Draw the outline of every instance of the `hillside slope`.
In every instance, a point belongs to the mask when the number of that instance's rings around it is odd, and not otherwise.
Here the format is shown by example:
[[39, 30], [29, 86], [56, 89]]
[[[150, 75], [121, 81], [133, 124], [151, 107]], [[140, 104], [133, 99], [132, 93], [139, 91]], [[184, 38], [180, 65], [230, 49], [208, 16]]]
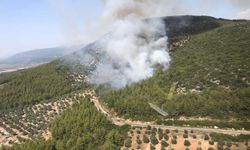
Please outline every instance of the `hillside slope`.
[[149, 106], [149, 102], [161, 107], [164, 110], [169, 113], [171, 117], [189, 116], [218, 118], [222, 119], [239, 118], [244, 119], [249, 118], [250, 110], [250, 94], [250, 67], [250, 52], [249, 48], [250, 40], [250, 22], [235, 22], [223, 26], [214, 30], [196, 35], [192, 36], [190, 40], [183, 47], [179, 47], [176, 51], [171, 54], [172, 60], [168, 70], [164, 72], [160, 70], [151, 78], [120, 90], [115, 90], [101, 96], [103, 101], [119, 115], [129, 118], [144, 120], [154, 120], [159, 117], [162, 118], [158, 113]]
[[29, 69], [0, 75], [0, 110], [11, 108], [22, 107], [26, 105], [34, 104], [44, 100], [48, 100], [61, 95], [72, 92], [76, 88], [72, 86], [73, 80], [68, 80], [67, 69], [59, 66], [57, 60], [48, 64], [43, 65], [38, 67]]
[[[241, 71], [243, 80], [239, 81], [234, 79], [233, 75], [229, 76], [225, 69], [231, 69], [236, 70], [243, 63], [242, 60], [246, 60], [248, 55], [248, 51], [244, 49], [248, 46], [248, 35], [244, 32], [246, 27], [237, 20], [231, 25], [223, 26], [233, 22], [228, 20], [224, 20], [206, 16], [176, 16], [174, 17], [163, 17], [166, 27], [166, 31], [169, 36], [169, 43], [177, 40], [183, 36], [192, 36], [191, 41], [183, 47], [172, 53], [172, 62], [168, 71], [164, 73], [160, 72], [154, 77], [143, 82], [139, 83], [118, 92], [116, 91], [109, 93], [104, 96], [105, 101], [108, 102], [110, 107], [114, 107], [118, 103], [122, 103], [121, 97], [132, 99], [127, 105], [132, 105], [141, 99], [142, 105], [147, 111], [142, 111], [142, 113], [147, 113], [157, 115], [153, 110], [149, 108], [148, 104], [143, 102], [148, 99], [158, 105], [164, 104], [170, 88], [174, 84], [178, 82], [176, 89], [186, 88], [191, 89], [198, 87], [202, 90], [207, 86], [214, 85], [210, 80], [214, 82], [218, 79], [221, 82], [228, 82], [231, 86], [236, 88], [250, 81], [243, 76], [247, 76], [248, 70], [243, 66]], [[79, 51], [67, 56], [60, 60], [31, 69], [0, 75], [0, 93], [1, 109], [10, 108], [14, 108], [20, 106], [37, 103], [43, 100], [63, 95], [81, 87], [72, 87], [72, 79], [68, 78], [69, 72], [79, 70], [81, 74], [85, 75], [91, 72], [94, 68], [94, 63], [87, 66], [81, 66], [81, 61], [85, 61], [86, 54], [93, 55], [98, 60], [102, 57], [101, 48], [95, 42], [91, 44]], [[167, 110], [173, 115], [182, 114], [173, 106]], [[214, 66], [223, 67], [229, 63], [236, 63], [231, 67], [224, 67], [223, 72], [219, 72]], [[195, 34], [211, 30], [220, 27], [216, 30], [195, 36]], [[204, 74], [209, 73], [213, 73], [208, 81]], [[218, 71], [212, 71], [202, 70], [207, 66], [209, 70], [215, 69]], [[145, 89], [136, 93], [138, 86]], [[127, 94], [125, 90], [132, 90], [132, 94]], [[243, 28], [237, 32], [233, 32], [233, 30], [238, 30], [238, 28]], [[123, 108], [124, 112], [120, 114], [126, 114], [127, 110]], [[63, 60], [70, 60], [69, 65]], [[119, 98], [116, 102], [112, 102], [115, 98]], [[198, 75], [194, 75], [193, 72], [199, 72]], [[148, 94], [144, 95], [144, 92], [151, 93], [150, 96]], [[135, 107], [133, 111], [140, 111]], [[222, 51], [215, 51], [220, 48]], [[236, 50], [239, 51], [236, 56]], [[151, 84], [157, 87], [151, 87]], [[234, 61], [230, 62], [231, 58]], [[212, 79], [213, 76], [217, 79]], [[220, 43], [218, 42], [222, 38]], [[157, 88], [159, 91], [155, 91]], [[178, 95], [180, 98], [182, 95]], [[232, 57], [238, 58], [233, 59]], [[238, 48], [243, 47], [243, 49]], [[132, 109], [128, 107], [127, 109]], [[236, 40], [234, 40], [238, 36]]]
[[[248, 92], [249, 75], [248, 60], [249, 52], [247, 49], [249, 43], [248, 24], [240, 21], [230, 21], [204, 16], [178, 16], [174, 17], [167, 17], [163, 18], [166, 26], [166, 31], [170, 36], [169, 41], [184, 36], [191, 36], [191, 40], [183, 47], [177, 48], [172, 54], [172, 61], [168, 71], [164, 72], [159, 71], [154, 77], [124, 89], [103, 95], [103, 99], [112, 108], [119, 110], [118, 114], [125, 115], [131, 115], [129, 112], [135, 113], [134, 118], [140, 118], [145, 113], [152, 117], [158, 114], [150, 108], [147, 102], [149, 101], [161, 106], [174, 116], [187, 115], [212, 115], [212, 110], [209, 114], [207, 109], [194, 112], [187, 112], [192, 109], [184, 107], [184, 104], [180, 105], [177, 103], [184, 103], [184, 101], [174, 99], [187, 99], [188, 96], [191, 99], [205, 99], [201, 95], [207, 93], [211, 96], [210, 92], [216, 88], [221, 87], [222, 93], [226, 94], [235, 93], [236, 98], [243, 98], [240, 102], [244, 101], [244, 98]], [[69, 72], [78, 70], [85, 75], [91, 72], [94, 68], [94, 63], [87, 66], [81, 66], [81, 61], [85, 61], [86, 49], [89, 55], [94, 55], [99, 61], [102, 56], [99, 52], [101, 48], [95, 43], [93, 43], [83, 49], [63, 58], [73, 60], [69, 65], [63, 61], [57, 61], [31, 69], [0, 75], [0, 95], [1, 109], [12, 108], [37, 103], [43, 100], [63, 95], [80, 88], [78, 87], [72, 87], [72, 79], [68, 78]], [[222, 115], [229, 111], [235, 112], [239, 109], [231, 110], [235, 103], [230, 103], [227, 107], [223, 107], [219, 114]], [[191, 106], [195, 108], [204, 103], [203, 101], [199, 101]], [[187, 92], [194, 89], [203, 92], [199, 93]], [[248, 109], [242, 108], [243, 112], [243, 117], [248, 111]], [[226, 103], [222, 103], [221, 105], [213, 109], [217, 110]], [[184, 89], [184, 94], [176, 94]], [[144, 106], [143, 110], [139, 110], [138, 106]], [[171, 101], [167, 101], [168, 97], [173, 97]], [[213, 115], [219, 115], [216, 110]], [[213, 97], [218, 97], [215, 92]], [[220, 82], [220, 86], [217, 86], [218, 82]], [[249, 106], [244, 104], [242, 107]], [[73, 66], [74, 69], [68, 68]]]
[[[217, 19], [210, 17], [180, 16], [182, 17], [165, 17], [166, 29], [169, 35], [169, 40], [170, 44], [189, 37], [188, 41], [181, 46], [177, 46], [171, 53], [172, 60], [168, 70], [164, 72], [159, 67], [156, 73], [153, 77], [119, 90], [111, 90], [98, 86], [97, 91], [103, 101], [114, 114], [130, 119], [150, 121], [179, 117], [210, 117], [214, 119], [236, 120], [236, 125], [240, 124], [238, 120], [245, 120], [244, 126], [249, 124], [250, 104], [250, 90], [249, 86], [250, 78], [250, 53], [249, 49], [250, 39], [250, 23], [245, 21], [232, 21]], [[102, 49], [93, 43], [83, 49], [56, 61], [34, 68], [0, 75], [0, 112], [4, 112], [2, 117], [7, 120], [14, 126], [19, 123], [28, 125], [27, 122], [19, 121], [20, 116], [26, 118], [30, 122], [43, 122], [44, 126], [37, 126], [35, 128], [48, 129], [52, 132], [52, 139], [47, 141], [42, 140], [30, 142], [24, 145], [13, 147], [13, 149], [68, 149], [72, 147], [80, 149], [117, 149], [124, 144], [124, 140], [129, 127], [118, 127], [111, 124], [111, 122], [106, 120], [105, 116], [98, 112], [92, 103], [73, 94], [79, 90], [84, 90], [86, 87], [91, 88], [84, 80], [86, 74], [91, 73], [95, 66], [93, 62], [86, 66], [81, 66], [81, 61], [86, 61], [83, 57], [87, 50], [88, 54], [97, 58], [102, 57], [102, 53], [95, 53]], [[39, 118], [46, 118], [51, 108], [44, 103], [41, 105], [44, 101], [51, 103], [56, 98], [61, 99], [65, 95], [80, 100], [69, 109], [61, 109], [62, 115], [53, 115], [55, 119], [48, 128], [48, 123]], [[163, 117], [150, 107], [149, 103], [153, 104], [167, 112], [169, 116]], [[38, 117], [29, 111], [37, 111], [32, 109], [36, 105], [39, 109]], [[58, 101], [54, 107], [64, 106], [63, 101]], [[25, 116], [22, 112], [29, 113]], [[70, 62], [64, 60], [69, 58]], [[231, 128], [234, 124], [231, 127], [231, 122], [228, 122]]]

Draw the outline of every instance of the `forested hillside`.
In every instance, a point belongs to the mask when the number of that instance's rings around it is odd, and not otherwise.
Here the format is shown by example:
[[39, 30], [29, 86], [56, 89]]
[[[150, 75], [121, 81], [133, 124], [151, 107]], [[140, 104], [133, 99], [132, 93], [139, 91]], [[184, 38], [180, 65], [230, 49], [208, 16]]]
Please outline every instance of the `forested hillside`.
[[[86, 55], [86, 48], [89, 54], [98, 60], [101, 58], [98, 58], [105, 54], [99, 52], [102, 47], [98, 47], [95, 43], [92, 43], [84, 48], [84, 49], [74, 53], [54, 62], [37, 67], [21, 71], [5, 74], [0, 75], [0, 102], [1, 104], [0, 109], [11, 108], [22, 106], [29, 104], [33, 104], [38, 102], [42, 100], [50, 99], [57, 96], [72, 92], [72, 91], [81, 88], [72, 86], [73, 82], [69, 77], [69, 70], [72, 73], [76, 71], [84, 75], [89, 74], [96, 64], [91, 64], [89, 67], [81, 66], [83, 60], [88, 62], [88, 55]], [[171, 44], [171, 40], [177, 38], [181, 36], [190, 35], [202, 32], [213, 29], [222, 25], [222, 20], [217, 19], [212, 17], [204, 16], [177, 16], [175, 17], [164, 17], [163, 20], [166, 26], [166, 31], [169, 37], [169, 41]], [[50, 49], [46, 49], [45, 52], [35, 51], [24, 53], [24, 55], [36, 55], [40, 53], [46, 54], [50, 52]], [[53, 49], [53, 51], [57, 51]], [[61, 63], [63, 59], [63, 63]]]
[[55, 150], [72, 149], [101, 150], [117, 150], [123, 146], [127, 133], [130, 128], [129, 126], [125, 126], [119, 127], [112, 125], [110, 121], [108, 121], [104, 115], [97, 111], [93, 104], [87, 99], [82, 99], [80, 104], [75, 104], [72, 108], [67, 110], [54, 121], [50, 126], [50, 130], [52, 133], [53, 138], [47, 141], [41, 140], [34, 141], [21, 145], [17, 145], [12, 148], [18, 150], [34, 150], [32, 149], [41, 150], [49, 150], [53, 149]]
[[191, 16], [188, 15], [184, 16], [172, 16], [164, 17], [162, 18], [166, 27], [166, 31], [168, 38], [173, 39], [171, 38], [175, 38], [179, 36], [183, 36], [195, 34], [204, 32], [219, 27], [223, 24], [227, 22], [231, 22], [229, 20], [221, 19], [217, 19], [213, 17], [207, 16]]
[[210, 31], [192, 36], [190, 40], [183, 47], [179, 47], [175, 52], [171, 53], [172, 60], [168, 70], [164, 72], [159, 69], [157, 73], [151, 78], [123, 89], [112, 91], [106, 94], [101, 93], [104, 102], [119, 115], [129, 118], [144, 120], [154, 120], [161, 116], [147, 104], [150, 102], [160, 107], [168, 113], [170, 117], [187, 116], [198, 116], [224, 119], [235, 118], [245, 119], [250, 117], [250, 101], [249, 103], [250, 95], [250, 56], [250, 23], [245, 21], [231, 23]]
[[[232, 21], [203, 16], [199, 17], [189, 16], [181, 16], [179, 17], [167, 17], [163, 18], [166, 26], [166, 31], [169, 36], [169, 44], [187, 38], [186, 42], [177, 47], [171, 53], [171, 62], [169, 68], [164, 72], [159, 65], [153, 77], [147, 79], [118, 90], [110, 89], [110, 86], [96, 85], [97, 92], [102, 100], [101, 104], [106, 104], [111, 114], [117, 115], [129, 119], [148, 121], [155, 121], [159, 124], [165, 121], [174, 122], [174, 125], [183, 125], [184, 123], [173, 120], [162, 120], [183, 117], [205, 117], [224, 121], [218, 124], [217, 120], [207, 121], [202, 121], [202, 126], [216, 126], [220, 128], [228, 127], [240, 129], [244, 127], [249, 130], [250, 106], [250, 30], [250, 22], [244, 21]], [[60, 149], [114, 150], [118, 149], [125, 144], [131, 145], [131, 139], [124, 141], [130, 127], [126, 126], [117, 127], [110, 122], [104, 115], [97, 111], [93, 103], [89, 102], [89, 99], [74, 95], [78, 91], [83, 91], [86, 87], [91, 88], [95, 87], [86, 83], [86, 75], [90, 74], [95, 68], [96, 64], [103, 53], [99, 53], [102, 47], [96, 47], [95, 42], [84, 48], [85, 51], [78, 51], [59, 60], [33, 68], [0, 75], [0, 112], [4, 112], [2, 116], [5, 127], [10, 122], [12, 126], [17, 126], [20, 122], [18, 118], [26, 118], [30, 122], [38, 122], [46, 125], [42, 131], [47, 130], [48, 123], [52, 137], [47, 141], [39, 139], [19, 145], [15, 145], [12, 149], [29, 150], [33, 149], [42, 150]], [[163, 117], [154, 109], [150, 107], [149, 102], [168, 114], [168, 117]], [[53, 111], [53, 119], [57, 118], [51, 122], [41, 120], [41, 118], [47, 119], [50, 113], [49, 111]], [[63, 96], [69, 107], [62, 101], [58, 101], [51, 110], [53, 100], [57, 98], [62, 100]], [[73, 104], [69, 99], [73, 97], [78, 102]], [[90, 55], [97, 59], [93, 61], [87, 58]], [[21, 124], [28, 126], [27, 122], [21, 120]], [[196, 121], [191, 121], [190, 124], [196, 126]], [[82, 62], [88, 62], [86, 66], [81, 66]], [[41, 105], [43, 101], [50, 103]], [[90, 54], [86, 55], [86, 48]], [[29, 113], [27, 116], [23, 112]], [[37, 109], [33, 109], [35, 105]], [[34, 115], [37, 111], [38, 115]]]
[[43, 100], [47, 100], [71, 92], [76, 88], [72, 86], [73, 80], [68, 79], [67, 71], [66, 67], [59, 66], [58, 60], [44, 65], [35, 68], [0, 75], [0, 110], [8, 108], [12, 108], [22, 106], [20, 107], [30, 104], [34, 104]]

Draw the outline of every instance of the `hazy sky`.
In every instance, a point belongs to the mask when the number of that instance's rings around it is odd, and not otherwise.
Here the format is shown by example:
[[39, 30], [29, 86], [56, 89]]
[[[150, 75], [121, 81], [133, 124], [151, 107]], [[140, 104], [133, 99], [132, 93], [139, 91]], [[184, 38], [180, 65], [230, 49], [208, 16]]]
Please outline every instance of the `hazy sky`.
[[[81, 36], [82, 31], [86, 22], [101, 15], [102, 9], [102, 0], [0, 0], [0, 58], [19, 52], [32, 49], [52, 47], [68, 45], [78, 43], [80, 44]], [[166, 9], [170, 9], [162, 15], [181, 15], [185, 14], [204, 15], [208, 15], [225, 18], [246, 18], [250, 19], [250, 0], [166, 0]]]

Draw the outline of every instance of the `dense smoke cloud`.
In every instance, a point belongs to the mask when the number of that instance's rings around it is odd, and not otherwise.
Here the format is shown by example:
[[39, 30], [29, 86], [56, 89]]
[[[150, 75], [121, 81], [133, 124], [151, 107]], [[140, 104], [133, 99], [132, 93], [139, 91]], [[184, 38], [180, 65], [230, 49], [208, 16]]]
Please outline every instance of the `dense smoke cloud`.
[[153, 21], [145, 22], [138, 20], [134, 20], [133, 22], [129, 20], [120, 20], [115, 23], [113, 32], [110, 36], [102, 40], [104, 47], [105, 53], [109, 56], [110, 61], [103, 61], [97, 64], [96, 70], [89, 76], [90, 83], [101, 84], [109, 83], [112, 87], [119, 88], [152, 76], [156, 65], [161, 64], [165, 70], [166, 69], [170, 60], [167, 50], [167, 38], [165, 34], [164, 26], [161, 21], [157, 20]]
[[85, 34], [83, 40], [86, 43], [92, 42], [108, 32], [113, 30], [113, 26], [117, 21], [122, 20], [130, 20], [130, 21], [143, 19], [146, 18], [157, 17], [169, 14], [170, 10], [168, 8], [169, 4], [174, 3], [172, 2], [176, 3], [175, 0], [166, 1], [164, 0], [153, 0], [155, 1], [149, 0], [103, 0], [103, 11], [101, 15], [97, 20], [93, 20], [87, 23], [85, 27]]
[[67, 4], [64, 4], [66, 0], [49, 0], [53, 2], [57, 9], [60, 8], [59, 11], [63, 20], [65, 27], [66, 34], [65, 37], [65, 42], [68, 45], [82, 45], [87, 44], [96, 40], [103, 35], [112, 30], [111, 27], [114, 22], [119, 19], [126, 19], [130, 17], [143, 18], [147, 18], [164, 16], [181, 15], [207, 15], [216, 17], [220, 17], [229, 19], [236, 18], [243, 19], [247, 15], [240, 15], [250, 8], [250, 1], [246, 0], [201, 0], [188, 1], [186, 0], [101, 0], [103, 3], [103, 10], [102, 14], [98, 17], [82, 18], [87, 20], [87, 22], [84, 22], [84, 26], [77, 23], [79, 22], [74, 20], [75, 13], [80, 13], [64, 6]]
[[[241, 7], [247, 3], [243, 1], [227, 0], [222, 0], [227, 7], [221, 8], [218, 1], [212, 0], [197, 1], [197, 3], [190, 5], [190, 3], [184, 0], [103, 0], [104, 7], [102, 15], [98, 19], [88, 22], [85, 28], [82, 41], [86, 44], [98, 40], [95, 44], [98, 48], [92, 48], [93, 51], [97, 51], [101, 50], [103, 52], [95, 52], [102, 54], [102, 58], [98, 58], [98, 61], [95, 61], [95, 56], [84, 53], [82, 59], [83, 65], [95, 62], [96, 63], [95, 68], [87, 77], [89, 82], [95, 84], [109, 84], [115, 88], [120, 88], [130, 84], [147, 78], [152, 76], [155, 70], [155, 66], [161, 64], [165, 70], [167, 69], [170, 59], [167, 47], [167, 35], [165, 35], [165, 27], [163, 23], [160, 19], [151, 19], [151, 21], [146, 21], [143, 19], [148, 18], [171, 15], [178, 15], [195, 14], [204, 15], [212, 10], [215, 11], [226, 8], [233, 5]], [[195, 8], [194, 5], [200, 6]]]
[[[89, 27], [87, 28], [89, 32], [85, 34], [89, 41], [99, 38], [101, 38], [94, 44], [101, 48], [102, 58], [98, 58], [99, 61], [96, 63], [95, 70], [87, 77], [89, 82], [95, 84], [108, 84], [115, 88], [120, 88], [130, 84], [152, 76], [157, 65], [162, 65], [163, 69], [167, 69], [170, 59], [167, 48], [167, 37], [165, 33], [165, 24], [159, 19], [144, 20], [144, 18], [152, 17], [157, 15], [157, 8], [162, 6], [151, 1], [147, 0], [130, 0], [122, 1], [106, 0], [104, 3], [104, 11], [100, 19], [95, 22], [91, 22]], [[90, 58], [88, 62], [92, 62], [93, 58]], [[94, 51], [97, 49], [93, 48], [91, 49]], [[91, 56], [86, 53], [85, 55]], [[85, 65], [86, 62], [82, 64]]]
[[248, 9], [243, 11], [242, 11], [238, 13], [237, 18], [244, 19], [250, 19], [250, 9]]
[[237, 7], [241, 7], [246, 8], [248, 7], [248, 9], [250, 5], [250, 1], [248, 0], [228, 0], [228, 2], [234, 4], [232, 5], [237, 5]]
[[203, 1], [197, 0], [192, 1], [182, 0], [102, 0], [104, 6], [103, 12], [97, 21], [93, 20], [87, 23], [84, 34], [79, 35], [82, 37], [83, 36], [82, 40], [86, 44], [95, 40], [109, 31], [114, 21], [121, 19], [128, 19], [129, 17], [141, 19], [146, 18], [158, 17], [162, 16], [185, 15], [207, 15], [216, 17], [220, 17], [230, 19], [236, 18], [243, 19], [249, 17], [245, 15], [239, 15], [245, 12], [250, 8], [250, 1], [246, 0], [201, 0]]

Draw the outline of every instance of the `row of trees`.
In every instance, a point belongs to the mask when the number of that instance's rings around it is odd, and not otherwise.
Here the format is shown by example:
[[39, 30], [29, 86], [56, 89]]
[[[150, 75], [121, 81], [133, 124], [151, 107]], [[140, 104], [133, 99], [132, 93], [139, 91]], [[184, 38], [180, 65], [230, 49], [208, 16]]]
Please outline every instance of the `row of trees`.
[[104, 115], [97, 111], [93, 104], [86, 99], [84, 99], [78, 104], [73, 105], [72, 109], [69, 109], [62, 113], [50, 126], [50, 131], [52, 132], [53, 138], [48, 141], [39, 140], [34, 142], [30, 142], [20, 145], [15, 145], [12, 149], [25, 150], [30, 150], [34, 149], [41, 150], [48, 150], [55, 149], [53, 150], [70, 149], [79, 149], [94, 150], [92, 149], [99, 150], [97, 149], [104, 150], [116, 150], [123, 146], [127, 133], [130, 128], [129, 126], [125, 126], [119, 127], [112, 125], [112, 123], [108, 121]]

